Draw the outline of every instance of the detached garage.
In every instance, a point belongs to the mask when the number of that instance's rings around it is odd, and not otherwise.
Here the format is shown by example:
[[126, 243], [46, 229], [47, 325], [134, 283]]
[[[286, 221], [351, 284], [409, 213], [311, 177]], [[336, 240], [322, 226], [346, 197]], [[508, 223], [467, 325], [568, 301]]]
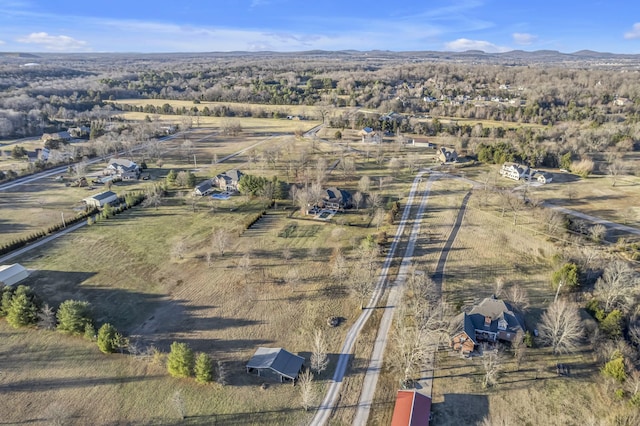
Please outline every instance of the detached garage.
[[259, 376], [270, 377], [283, 382], [286, 380], [295, 382], [302, 367], [304, 362], [304, 358], [293, 354], [281, 348], [271, 348], [259, 347], [251, 359], [246, 366], [249, 373], [255, 372]]
[[116, 202], [118, 199], [118, 195], [111, 191], [107, 191], [105, 192], [99, 193], [87, 198], [83, 199], [86, 205], [93, 207], [102, 207], [109, 203]]
[[7, 286], [12, 286], [25, 279], [29, 276], [29, 274], [26, 268], [19, 264], [14, 264], [10, 265], [0, 265], [0, 284]]

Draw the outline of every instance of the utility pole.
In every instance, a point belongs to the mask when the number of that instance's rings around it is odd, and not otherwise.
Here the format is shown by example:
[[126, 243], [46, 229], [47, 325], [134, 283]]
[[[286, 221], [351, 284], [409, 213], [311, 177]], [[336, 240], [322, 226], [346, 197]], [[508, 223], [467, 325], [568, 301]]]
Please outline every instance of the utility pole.
[[197, 169], [197, 167], [196, 154], [193, 155], [194, 161], [194, 169]]
[[61, 213], [63, 228], [66, 228], [66, 225], [64, 217], [64, 212], [61, 212]]

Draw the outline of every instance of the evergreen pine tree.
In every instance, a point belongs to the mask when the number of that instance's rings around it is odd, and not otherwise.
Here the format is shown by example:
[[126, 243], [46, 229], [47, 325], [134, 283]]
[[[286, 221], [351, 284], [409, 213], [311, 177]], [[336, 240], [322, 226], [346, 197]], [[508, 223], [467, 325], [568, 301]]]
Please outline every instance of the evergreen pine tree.
[[11, 325], [16, 328], [35, 324], [37, 321], [37, 307], [30, 292], [29, 287], [23, 286], [19, 286], [12, 298], [10, 307], [7, 312], [7, 322]]
[[199, 353], [197, 356], [195, 361], [194, 372], [197, 383], [207, 383], [212, 381], [212, 367], [213, 367], [211, 358], [207, 354], [203, 353]]
[[174, 377], [190, 377], [192, 374], [194, 359], [193, 353], [186, 343], [173, 342], [171, 345], [171, 349], [167, 359], [167, 368], [170, 375]]
[[117, 343], [115, 339], [117, 332], [116, 328], [108, 323], [104, 323], [98, 331], [97, 340], [98, 349], [104, 353], [111, 353], [115, 352]]

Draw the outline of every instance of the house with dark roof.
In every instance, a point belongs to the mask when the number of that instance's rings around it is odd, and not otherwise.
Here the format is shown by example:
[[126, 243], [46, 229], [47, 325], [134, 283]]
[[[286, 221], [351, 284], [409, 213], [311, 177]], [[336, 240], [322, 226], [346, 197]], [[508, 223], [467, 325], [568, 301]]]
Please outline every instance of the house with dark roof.
[[213, 183], [211, 179], [208, 179], [198, 184], [194, 189], [194, 194], [199, 196], [203, 196], [207, 195], [213, 191]]
[[130, 180], [139, 179], [141, 172], [140, 168], [135, 162], [125, 159], [117, 158], [110, 159], [107, 167], [104, 171], [104, 175], [115, 175], [124, 180]]
[[293, 354], [281, 348], [273, 348], [259, 347], [256, 351], [254, 355], [249, 361], [246, 366], [248, 373], [256, 373], [258, 376], [275, 378], [282, 382], [287, 381], [295, 382], [301, 370], [304, 363], [304, 358]]
[[88, 206], [93, 207], [103, 207], [107, 204], [112, 203], [118, 200], [118, 195], [111, 191], [105, 191], [107, 192], [102, 192], [89, 197], [83, 199], [84, 203]]
[[362, 138], [362, 142], [365, 143], [375, 143], [379, 140], [377, 133], [373, 128], [369, 127], [364, 127], [359, 133]]
[[336, 187], [330, 187], [325, 190], [323, 195], [322, 202], [322, 207], [328, 209], [337, 210], [341, 210], [353, 207], [352, 206], [352, 196], [348, 191], [340, 189]]
[[397, 123], [401, 122], [404, 118], [404, 116], [400, 114], [393, 111], [381, 116], [378, 121], [385, 122], [397, 122]]
[[446, 147], [440, 147], [438, 150], [438, 160], [442, 163], [449, 163], [457, 161], [458, 155], [455, 149]]
[[412, 390], [399, 390], [394, 408], [391, 424], [391, 426], [428, 426], [431, 410], [431, 398], [416, 391]]
[[469, 311], [461, 314], [456, 319], [462, 323], [462, 330], [453, 335], [449, 345], [455, 350], [467, 354], [473, 352], [483, 342], [495, 343], [499, 341], [512, 343], [518, 335], [526, 331], [524, 321], [520, 314], [516, 313], [510, 304], [495, 297], [485, 299]]
[[214, 184], [222, 190], [225, 191], [237, 191], [239, 181], [244, 174], [240, 170], [236, 169], [233, 169], [217, 175], [213, 180]]

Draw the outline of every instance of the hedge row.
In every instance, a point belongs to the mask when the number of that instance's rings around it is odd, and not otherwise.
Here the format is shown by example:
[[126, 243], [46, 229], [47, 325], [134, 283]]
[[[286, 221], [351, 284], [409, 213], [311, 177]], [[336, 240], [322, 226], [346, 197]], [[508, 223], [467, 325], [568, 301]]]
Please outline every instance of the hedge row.
[[0, 255], [4, 255], [9, 253], [47, 236], [55, 233], [61, 230], [66, 226], [72, 225], [79, 222], [96, 213], [98, 211], [97, 207], [84, 212], [71, 219], [65, 221], [65, 223], [60, 222], [47, 228], [47, 229], [36, 232], [28, 236], [17, 239], [7, 243], [0, 247]]
[[107, 218], [139, 204], [143, 202], [145, 198], [143, 193], [130, 193], [123, 197], [120, 197], [118, 206], [101, 210], [95, 207], [78, 215], [72, 219], [66, 220], [64, 224], [60, 222], [45, 229], [34, 233], [28, 236], [14, 240], [0, 247], [0, 256], [4, 255], [23, 247], [40, 239], [58, 232], [67, 226], [72, 225], [86, 219], [90, 225], [99, 217]]

